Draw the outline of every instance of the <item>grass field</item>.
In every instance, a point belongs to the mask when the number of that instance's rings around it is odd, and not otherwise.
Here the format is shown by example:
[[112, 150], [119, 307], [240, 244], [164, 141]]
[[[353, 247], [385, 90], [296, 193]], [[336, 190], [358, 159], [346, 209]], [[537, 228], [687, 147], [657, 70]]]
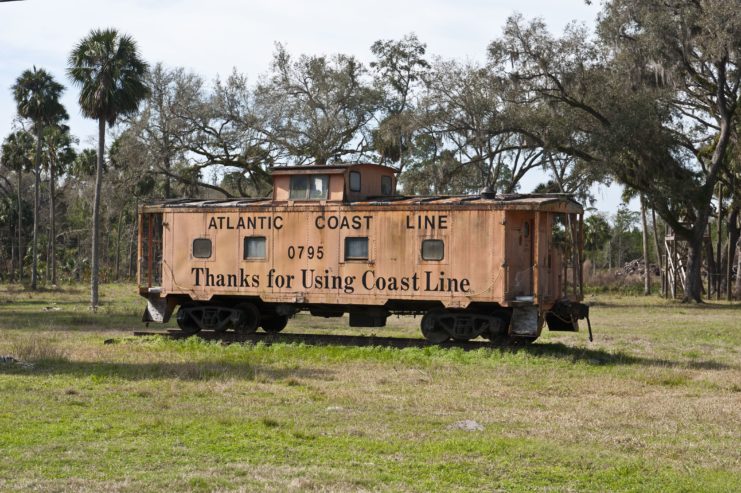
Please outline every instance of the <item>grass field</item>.
[[[519, 349], [463, 350], [323, 347], [300, 345], [221, 345], [192, 339], [181, 341], [131, 337], [144, 306], [130, 285], [109, 285], [103, 287], [102, 308], [95, 314], [86, 309], [86, 288], [70, 287], [30, 294], [16, 287], [0, 286], [0, 355], [12, 356], [19, 361], [0, 363], [0, 491], [549, 491], [741, 491], [741, 304], [684, 305], [655, 298], [590, 296], [595, 343], [589, 343], [585, 334], [546, 333], [533, 347]], [[349, 332], [342, 322], [298, 316], [286, 330]], [[365, 330], [367, 334], [418, 336], [418, 318], [393, 318], [386, 329]]]

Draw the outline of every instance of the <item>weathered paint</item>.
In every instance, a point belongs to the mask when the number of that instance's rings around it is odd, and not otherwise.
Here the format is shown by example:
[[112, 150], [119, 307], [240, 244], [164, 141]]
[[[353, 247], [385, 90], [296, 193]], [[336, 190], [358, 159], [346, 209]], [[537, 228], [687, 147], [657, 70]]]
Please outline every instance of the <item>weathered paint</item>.
[[[388, 168], [376, 165], [285, 168], [274, 172], [274, 194], [272, 199], [237, 199], [214, 201], [183, 200], [143, 206], [141, 214], [163, 214], [163, 277], [158, 296], [208, 300], [216, 296], [256, 297], [267, 303], [285, 303], [381, 306], [390, 301], [438, 301], [447, 308], [465, 308], [476, 301], [510, 306], [528, 299], [543, 312], [564, 296], [564, 271], [560, 252], [551, 239], [555, 215], [569, 215], [580, 227], [582, 208], [568, 197], [548, 194], [499, 197], [375, 197], [380, 191], [382, 176], [394, 176]], [[329, 192], [326, 200], [289, 201], [290, 175], [300, 173], [329, 175]], [[344, 251], [347, 237], [368, 238], [368, 259], [348, 259]], [[423, 240], [442, 240], [445, 254], [441, 260], [424, 260], [421, 251]], [[245, 259], [246, 237], [264, 237], [266, 256], [259, 259]], [[193, 254], [193, 241], [200, 238], [211, 240], [211, 258], [196, 258]], [[350, 169], [362, 171], [361, 191], [350, 192], [347, 182]], [[143, 295], [152, 284], [140, 273], [139, 282]], [[146, 232], [141, 231], [139, 251], [141, 259]], [[571, 293], [570, 299], [579, 299], [581, 293]]]
[[[164, 209], [164, 245], [162, 296], [185, 294], [196, 300], [206, 300], [218, 295], [259, 296], [264, 302], [288, 302], [368, 305], [383, 305], [389, 300], [439, 300], [444, 306], [465, 308], [472, 302], [496, 302], [505, 306], [516, 296], [540, 295], [545, 299], [552, 299], [557, 287], [549, 281], [559, 265], [547, 267], [548, 214], [541, 213], [545, 218], [537, 236], [542, 239], [538, 251], [543, 281], [537, 293], [533, 291], [535, 213], [455, 206], [427, 209], [420, 206], [404, 211], [335, 204], [302, 207], [278, 206], [269, 208], [245, 206], [239, 209]], [[368, 254], [367, 260], [345, 259], [345, 241], [346, 237], [368, 237]], [[244, 259], [244, 237], [265, 237], [267, 256], [263, 259]], [[443, 260], [423, 260], [421, 253], [422, 240], [442, 239], [445, 250]], [[208, 238], [212, 243], [212, 257], [205, 259], [194, 258], [192, 249], [193, 239]], [[527, 222], [529, 230], [527, 236], [523, 230]]]

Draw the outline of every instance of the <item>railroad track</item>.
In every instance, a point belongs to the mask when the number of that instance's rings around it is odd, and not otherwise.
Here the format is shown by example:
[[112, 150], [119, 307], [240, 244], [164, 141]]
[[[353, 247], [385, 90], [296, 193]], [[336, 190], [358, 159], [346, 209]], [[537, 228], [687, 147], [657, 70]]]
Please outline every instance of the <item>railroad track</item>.
[[291, 333], [269, 334], [264, 333], [240, 334], [233, 332], [224, 332], [202, 331], [193, 335], [185, 334], [177, 329], [165, 331], [135, 331], [134, 336], [160, 336], [175, 339], [184, 339], [190, 337], [197, 337], [205, 340], [221, 342], [225, 344], [240, 343], [261, 343], [265, 344], [284, 343], [301, 343], [309, 345], [324, 346], [370, 347], [375, 346], [395, 348], [422, 348], [426, 347], [459, 348], [464, 350], [489, 349], [499, 347], [488, 341], [451, 341], [438, 344], [431, 343], [423, 339], [413, 338], [342, 335], [316, 334], [295, 334]]

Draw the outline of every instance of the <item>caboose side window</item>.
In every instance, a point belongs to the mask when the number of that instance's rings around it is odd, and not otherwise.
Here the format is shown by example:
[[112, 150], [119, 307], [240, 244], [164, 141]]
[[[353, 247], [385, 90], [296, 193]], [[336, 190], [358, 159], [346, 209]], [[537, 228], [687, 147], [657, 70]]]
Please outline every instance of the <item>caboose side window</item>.
[[356, 171], [351, 171], [349, 175], [350, 177], [350, 191], [355, 192], [361, 192], [361, 176], [360, 172]]
[[427, 239], [422, 241], [421, 255], [423, 260], [427, 260], [438, 261], [444, 259], [444, 243], [442, 240], [434, 239]]
[[328, 191], [328, 175], [293, 175], [291, 178], [289, 200], [326, 199]]
[[206, 238], [198, 238], [193, 240], [192, 249], [193, 257], [198, 258], [210, 258], [212, 254], [212, 243], [210, 239]]
[[368, 260], [368, 237], [345, 237], [345, 260]]
[[258, 260], [266, 258], [266, 238], [263, 236], [244, 237], [244, 249], [243, 258], [246, 260]]
[[389, 176], [382, 176], [381, 179], [381, 194], [384, 195], [392, 195], [392, 178]]

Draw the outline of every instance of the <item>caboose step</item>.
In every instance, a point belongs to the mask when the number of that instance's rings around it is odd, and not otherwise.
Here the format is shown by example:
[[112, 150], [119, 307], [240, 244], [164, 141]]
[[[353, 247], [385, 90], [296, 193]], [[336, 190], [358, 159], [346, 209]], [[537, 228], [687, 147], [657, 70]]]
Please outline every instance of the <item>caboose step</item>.
[[513, 307], [509, 331], [509, 334], [514, 336], [529, 337], [538, 337], [538, 307], [535, 305], [529, 304], [531, 305], [517, 306]]

